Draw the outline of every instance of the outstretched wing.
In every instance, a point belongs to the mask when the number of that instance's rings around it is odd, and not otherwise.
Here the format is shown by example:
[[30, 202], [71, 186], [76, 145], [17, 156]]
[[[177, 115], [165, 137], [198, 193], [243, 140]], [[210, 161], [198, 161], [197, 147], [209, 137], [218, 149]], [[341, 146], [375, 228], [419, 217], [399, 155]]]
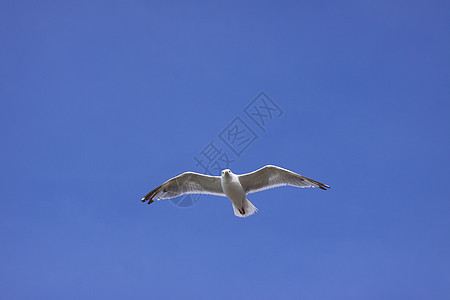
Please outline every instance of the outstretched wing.
[[184, 194], [209, 194], [221, 196], [225, 196], [221, 186], [221, 177], [217, 176], [211, 176], [190, 172], [185, 172], [169, 180], [148, 193], [141, 201], [150, 204], [156, 200], [175, 198]]
[[331, 187], [327, 185], [285, 169], [273, 165], [269, 165], [250, 173], [239, 175], [240, 182], [246, 193], [252, 193], [276, 187], [288, 185], [298, 187], [317, 187], [324, 190]]

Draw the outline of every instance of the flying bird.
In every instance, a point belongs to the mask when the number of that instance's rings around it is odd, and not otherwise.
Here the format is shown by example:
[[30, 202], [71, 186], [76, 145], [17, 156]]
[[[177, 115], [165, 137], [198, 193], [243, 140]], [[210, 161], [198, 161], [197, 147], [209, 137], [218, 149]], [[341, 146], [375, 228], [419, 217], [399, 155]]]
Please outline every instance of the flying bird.
[[317, 187], [323, 190], [328, 190], [329, 186], [280, 167], [268, 165], [253, 172], [240, 175], [234, 174], [228, 169], [223, 170], [221, 176], [212, 176], [191, 172], [185, 172], [167, 181], [147, 194], [141, 201], [150, 204], [156, 200], [168, 199], [177, 197], [186, 194], [207, 194], [228, 197], [231, 201], [233, 206], [234, 214], [239, 217], [247, 217], [255, 213], [257, 209], [247, 198], [247, 194], [249, 194], [268, 189], [287, 185], [297, 187]]

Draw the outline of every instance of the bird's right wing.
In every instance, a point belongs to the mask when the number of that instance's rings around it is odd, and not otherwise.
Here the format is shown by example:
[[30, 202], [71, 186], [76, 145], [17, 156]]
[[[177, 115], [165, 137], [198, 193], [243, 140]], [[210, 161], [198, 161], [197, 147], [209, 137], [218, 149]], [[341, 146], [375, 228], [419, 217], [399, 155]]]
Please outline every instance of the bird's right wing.
[[252, 193], [276, 187], [288, 185], [298, 187], [317, 187], [321, 189], [326, 190], [329, 186], [314, 180], [285, 169], [275, 166], [269, 165], [250, 173], [239, 175], [240, 182], [246, 193]]
[[169, 180], [153, 190], [149, 192], [146, 196], [141, 199], [142, 202], [148, 202], [149, 204], [157, 200], [174, 198], [186, 194], [209, 194], [221, 196], [225, 196], [221, 184], [221, 177], [205, 175], [192, 172], [185, 172]]

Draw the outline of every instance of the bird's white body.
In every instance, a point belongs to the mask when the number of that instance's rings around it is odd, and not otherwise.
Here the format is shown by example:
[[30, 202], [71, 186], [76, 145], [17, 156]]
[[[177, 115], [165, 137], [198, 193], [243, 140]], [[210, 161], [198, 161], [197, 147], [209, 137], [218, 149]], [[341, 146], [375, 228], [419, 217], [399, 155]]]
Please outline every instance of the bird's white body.
[[233, 174], [229, 169], [223, 170], [221, 176], [212, 176], [190, 172], [186, 172], [167, 181], [147, 194], [141, 201], [151, 203], [155, 200], [174, 198], [184, 194], [208, 194], [228, 197], [232, 202], [235, 215], [239, 217], [246, 217], [255, 213], [257, 209], [247, 198], [247, 194], [285, 185], [300, 187], [317, 187], [321, 189], [326, 190], [329, 186], [285, 169], [276, 166], [268, 165], [260, 169], [250, 173], [239, 175]]
[[221, 178], [221, 183], [222, 189], [224, 193], [232, 202], [235, 215], [239, 217], [246, 217], [256, 212], [257, 210], [250, 201], [246, 198], [246, 193], [243, 188], [238, 176], [234, 174], [229, 170], [223, 170]]
[[224, 192], [227, 197], [231, 200], [233, 204], [239, 207], [241, 206], [244, 199], [246, 199], [246, 194], [239, 180], [238, 176], [230, 172], [228, 173], [224, 173], [221, 177], [221, 185]]

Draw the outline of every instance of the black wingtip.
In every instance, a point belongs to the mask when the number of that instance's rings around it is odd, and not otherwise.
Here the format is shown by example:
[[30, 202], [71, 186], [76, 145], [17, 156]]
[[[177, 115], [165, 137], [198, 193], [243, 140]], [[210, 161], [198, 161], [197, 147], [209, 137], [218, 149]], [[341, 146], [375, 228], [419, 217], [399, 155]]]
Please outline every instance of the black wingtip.
[[147, 204], [150, 204], [154, 202], [152, 199], [147, 199], [149, 198], [145, 197], [141, 199], [141, 203], [142, 201], [143, 203], [148, 202]]
[[322, 185], [319, 185], [319, 188], [323, 190], [327, 190], [331, 188], [330, 186], [324, 184], [320, 184]]

